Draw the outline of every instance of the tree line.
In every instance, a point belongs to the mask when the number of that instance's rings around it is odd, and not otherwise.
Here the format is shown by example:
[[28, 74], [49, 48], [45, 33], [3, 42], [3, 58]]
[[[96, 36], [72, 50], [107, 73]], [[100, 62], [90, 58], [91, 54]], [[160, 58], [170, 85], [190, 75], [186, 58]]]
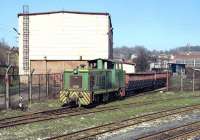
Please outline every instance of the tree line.
[[[159, 55], [162, 54], [169, 55], [181, 52], [196, 51], [200, 51], [200, 46], [183, 46], [168, 50], [153, 50], [151, 51], [146, 48], [143, 46], [133, 46], [135, 47], [121, 46], [123, 47], [118, 47], [114, 48], [114, 54], [113, 54], [115, 59], [121, 59], [130, 60], [136, 63], [136, 70], [140, 72], [148, 71], [149, 70], [149, 66], [151, 62], [156, 62], [156, 59], [157, 61]], [[132, 57], [132, 56], [136, 56], [137, 57]]]

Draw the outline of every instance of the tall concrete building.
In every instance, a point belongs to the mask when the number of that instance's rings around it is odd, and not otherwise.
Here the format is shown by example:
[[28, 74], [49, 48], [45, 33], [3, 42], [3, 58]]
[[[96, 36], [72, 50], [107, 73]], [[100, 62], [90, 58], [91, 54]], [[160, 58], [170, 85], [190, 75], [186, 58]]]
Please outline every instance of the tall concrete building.
[[63, 72], [64, 69], [68, 69], [73, 68], [81, 64], [86, 64], [86, 60], [97, 59], [95, 58], [112, 59], [113, 57], [113, 33], [111, 19], [110, 15], [107, 13], [78, 12], [72, 11], [56, 11], [52, 12], [30, 13], [27, 10], [22, 13], [18, 14], [19, 26], [19, 74], [28, 74], [32, 69], [36, 69], [34, 73], [38, 74], [51, 73], [58, 73]]

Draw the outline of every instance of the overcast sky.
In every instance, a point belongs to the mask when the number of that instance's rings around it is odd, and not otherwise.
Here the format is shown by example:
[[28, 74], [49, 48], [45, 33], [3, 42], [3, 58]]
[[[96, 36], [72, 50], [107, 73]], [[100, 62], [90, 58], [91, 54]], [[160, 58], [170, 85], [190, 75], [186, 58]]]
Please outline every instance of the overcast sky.
[[60, 10], [84, 11], [93, 12], [108, 12], [111, 14], [112, 22], [114, 30], [114, 47], [119, 47], [124, 45], [128, 46], [143, 45], [149, 49], [167, 50], [174, 47], [186, 45], [188, 42], [192, 45], [200, 45], [200, 0], [1, 0], [0, 7], [0, 39], [4, 38], [5, 41], [12, 46], [17, 46], [16, 33], [11, 29], [14, 27], [18, 28], [18, 21], [17, 14], [22, 11], [22, 7], [25, 3], [29, 5], [30, 12], [42, 12]]

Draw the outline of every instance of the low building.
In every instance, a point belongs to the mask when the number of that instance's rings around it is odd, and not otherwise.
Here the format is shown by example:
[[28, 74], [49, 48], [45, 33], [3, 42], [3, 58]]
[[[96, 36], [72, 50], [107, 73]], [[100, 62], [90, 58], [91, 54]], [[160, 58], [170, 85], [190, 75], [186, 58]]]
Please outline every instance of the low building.
[[169, 61], [170, 61], [170, 56], [166, 54], [161, 54], [156, 57], [154, 55], [155, 58], [155, 62], [151, 62], [150, 65], [150, 71], [162, 71], [167, 70]]
[[167, 69], [168, 67], [168, 62], [170, 61], [166, 60], [162, 60], [164, 61], [154, 62], [150, 63], [150, 71], [163, 71]]
[[173, 60], [172, 58], [173, 63], [180, 64], [185, 64], [187, 68], [188, 67], [191, 67], [189, 68], [195, 67], [200, 68], [200, 52], [180, 52], [178, 53], [177, 53], [173, 55]]
[[179, 74], [184, 73], [185, 74], [186, 69], [185, 64], [169, 63], [168, 66], [169, 64], [169, 69], [172, 73], [176, 73]]
[[135, 73], [136, 71], [136, 66], [135, 68], [136, 64], [135, 63], [127, 62], [123, 62], [123, 71], [124, 69], [126, 73]]

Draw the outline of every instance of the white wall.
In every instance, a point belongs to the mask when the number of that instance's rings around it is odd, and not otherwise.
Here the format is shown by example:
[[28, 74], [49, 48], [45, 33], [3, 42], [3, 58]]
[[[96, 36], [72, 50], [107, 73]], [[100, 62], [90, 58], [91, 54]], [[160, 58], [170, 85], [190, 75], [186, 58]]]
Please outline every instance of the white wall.
[[[109, 55], [109, 39], [108, 35], [109, 27], [109, 19], [108, 15], [91, 15], [85, 14], [63, 13], [57, 13], [53, 14], [33, 15], [29, 15], [29, 60], [44, 60], [45, 55], [48, 60], [79, 60], [81, 55], [83, 60], [89, 60], [99, 58], [103, 58], [107, 59]], [[19, 16], [19, 30], [20, 34], [19, 39], [19, 70], [22, 75], [23, 73], [23, 49], [22, 51], [23, 45], [23, 16]]]
[[124, 69], [126, 73], [135, 73], [135, 65], [129, 64], [123, 64], [123, 71]]

